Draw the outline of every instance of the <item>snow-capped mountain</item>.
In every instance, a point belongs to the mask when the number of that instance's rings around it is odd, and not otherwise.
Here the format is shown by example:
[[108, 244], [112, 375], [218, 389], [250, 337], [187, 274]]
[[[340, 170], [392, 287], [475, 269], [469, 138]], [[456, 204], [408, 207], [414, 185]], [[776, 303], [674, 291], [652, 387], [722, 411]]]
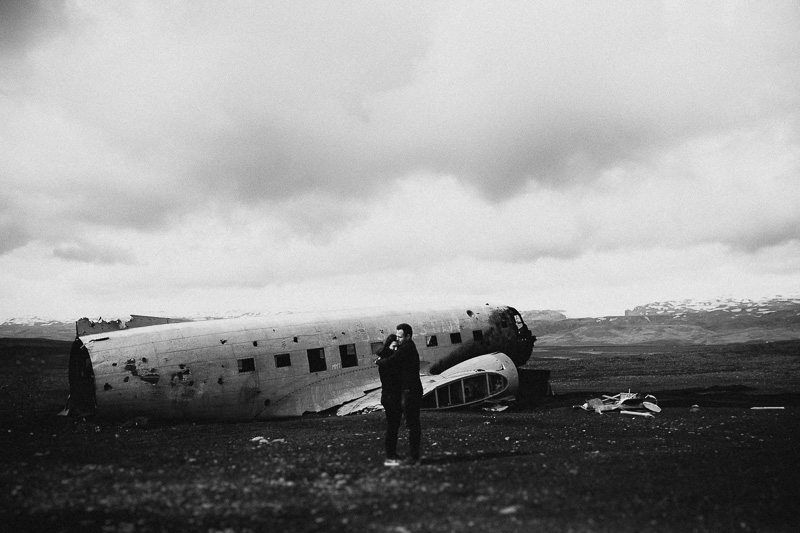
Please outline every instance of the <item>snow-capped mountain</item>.
[[66, 323], [64, 321], [54, 318], [31, 315], [24, 316], [9, 318], [2, 322], [0, 325], [16, 325], [20, 326], [43, 325], [49, 325]]
[[800, 297], [792, 295], [751, 300], [747, 299], [721, 298], [710, 300], [689, 300], [658, 302], [642, 305], [625, 312], [625, 316], [615, 316], [559, 320], [555, 321], [531, 320], [529, 326], [539, 339], [537, 346], [623, 345], [668, 343], [673, 344], [731, 344], [736, 343], [778, 341], [800, 339]]
[[0, 325], [0, 337], [15, 338], [43, 338], [59, 340], [72, 340], [75, 336], [75, 322], [37, 316], [25, 316], [6, 319]]
[[678, 301], [655, 302], [635, 307], [634, 310], [625, 310], [625, 316], [670, 316], [674, 318], [678, 318], [692, 314], [703, 313], [716, 313], [739, 314], [759, 317], [778, 312], [792, 312], [800, 314], [800, 296], [778, 296], [770, 298], [754, 299], [743, 299], [721, 298], [710, 300], [697, 300], [689, 299]]

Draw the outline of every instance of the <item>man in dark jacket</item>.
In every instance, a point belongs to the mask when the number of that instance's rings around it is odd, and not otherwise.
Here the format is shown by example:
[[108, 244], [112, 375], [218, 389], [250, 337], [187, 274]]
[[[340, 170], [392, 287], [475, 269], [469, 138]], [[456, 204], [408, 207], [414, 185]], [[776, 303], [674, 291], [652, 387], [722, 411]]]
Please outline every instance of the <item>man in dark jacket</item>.
[[387, 376], [389, 381], [395, 382], [399, 381], [400, 399], [399, 403], [387, 398], [388, 402], [382, 402], [386, 411], [387, 425], [386, 443], [387, 457], [384, 464], [388, 466], [395, 466], [399, 464], [399, 460], [396, 455], [396, 446], [401, 419], [404, 415], [409, 434], [410, 460], [411, 464], [418, 464], [420, 460], [421, 426], [420, 421], [420, 410], [422, 394], [422, 387], [419, 374], [420, 364], [420, 358], [415, 344], [412, 339], [413, 333], [411, 326], [404, 323], [396, 327], [397, 347], [392, 355], [380, 358], [377, 362], [380, 368], [382, 377]]

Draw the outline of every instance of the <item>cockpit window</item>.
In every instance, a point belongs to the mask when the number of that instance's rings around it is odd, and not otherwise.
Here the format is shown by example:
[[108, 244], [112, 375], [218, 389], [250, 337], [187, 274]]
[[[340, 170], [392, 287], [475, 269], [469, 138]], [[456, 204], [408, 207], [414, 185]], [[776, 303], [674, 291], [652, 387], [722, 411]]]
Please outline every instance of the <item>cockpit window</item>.
[[491, 373], [488, 374], [489, 384], [489, 390], [491, 395], [497, 394], [507, 387], [507, 381], [505, 377], [499, 374]]

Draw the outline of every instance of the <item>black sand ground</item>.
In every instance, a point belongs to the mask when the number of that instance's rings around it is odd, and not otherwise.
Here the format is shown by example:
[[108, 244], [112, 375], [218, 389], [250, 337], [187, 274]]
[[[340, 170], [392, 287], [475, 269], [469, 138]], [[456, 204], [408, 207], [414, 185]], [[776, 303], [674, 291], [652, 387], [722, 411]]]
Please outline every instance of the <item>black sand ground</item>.
[[[66, 367], [69, 342], [0, 339], [0, 528], [4, 531], [224, 531], [228, 532], [263, 531], [574, 531], [633, 532], [740, 531], [779, 532], [800, 530], [800, 342], [708, 347], [537, 348], [529, 367], [551, 369], [555, 396], [537, 404], [517, 405], [497, 414], [480, 410], [424, 413], [424, 462], [421, 466], [389, 469], [382, 465], [381, 441], [384, 425], [382, 413], [340, 418], [328, 413], [281, 421], [207, 424], [150, 422], [145, 428], [123, 420], [83, 421], [54, 416], [64, 404], [67, 390]], [[651, 420], [615, 413], [600, 415], [571, 408], [590, 397], [630, 390], [654, 394], [663, 410]], [[780, 406], [784, 410], [752, 410], [753, 406]], [[260, 435], [267, 443], [252, 442]]]

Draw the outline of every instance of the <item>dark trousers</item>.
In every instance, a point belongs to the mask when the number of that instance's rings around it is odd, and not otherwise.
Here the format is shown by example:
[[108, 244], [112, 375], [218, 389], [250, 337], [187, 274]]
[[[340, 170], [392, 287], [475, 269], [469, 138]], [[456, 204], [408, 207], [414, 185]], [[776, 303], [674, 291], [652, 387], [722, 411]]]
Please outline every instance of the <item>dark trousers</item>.
[[412, 459], [419, 459], [420, 455], [421, 430], [420, 415], [420, 408], [422, 395], [420, 391], [414, 391], [404, 390], [400, 396], [394, 395], [381, 397], [385, 412], [387, 424], [387, 429], [385, 439], [385, 451], [387, 457], [397, 457], [397, 444], [399, 429], [403, 416], [409, 432], [409, 439], [410, 455]]

